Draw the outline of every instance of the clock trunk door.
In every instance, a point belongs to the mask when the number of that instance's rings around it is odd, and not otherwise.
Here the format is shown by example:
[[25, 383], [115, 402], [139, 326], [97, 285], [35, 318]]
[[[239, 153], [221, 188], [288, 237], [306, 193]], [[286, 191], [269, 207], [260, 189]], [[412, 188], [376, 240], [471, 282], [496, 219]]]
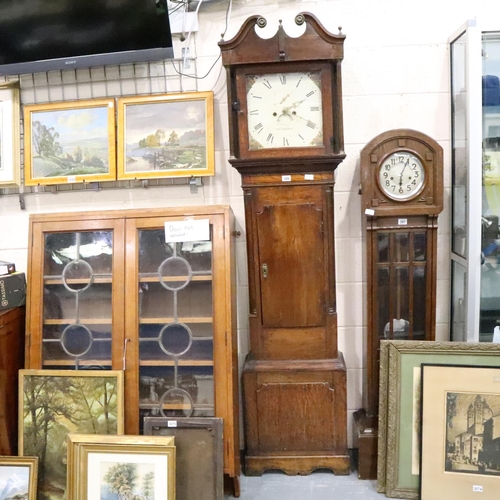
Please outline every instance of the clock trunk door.
[[325, 324], [325, 289], [324, 285], [325, 265], [323, 227], [323, 210], [313, 203], [265, 205], [256, 216], [259, 252], [262, 323], [263, 328], [312, 327]]

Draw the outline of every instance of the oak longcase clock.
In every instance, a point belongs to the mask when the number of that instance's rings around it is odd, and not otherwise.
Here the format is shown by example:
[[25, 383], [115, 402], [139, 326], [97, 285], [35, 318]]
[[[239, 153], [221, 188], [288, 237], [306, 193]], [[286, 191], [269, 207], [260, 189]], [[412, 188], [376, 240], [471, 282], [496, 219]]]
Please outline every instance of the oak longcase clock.
[[329, 468], [340, 474], [349, 474], [346, 426], [346, 369], [342, 355], [337, 348], [337, 319], [335, 289], [335, 263], [333, 205], [334, 170], [345, 157], [343, 148], [341, 69], [344, 34], [330, 34], [311, 13], [301, 13], [294, 20], [305, 29], [301, 36], [294, 38], [287, 35], [280, 22], [277, 33], [271, 39], [262, 39], [256, 32], [256, 27], [264, 27], [267, 21], [257, 16], [249, 17], [233, 40], [219, 42], [223, 63], [227, 70], [231, 164], [241, 173], [244, 195], [249, 278], [250, 326], [250, 351], [243, 368], [244, 416], [246, 444], [245, 455], [245, 474], [260, 474], [267, 469], [281, 469], [288, 473], [307, 473], [317, 468]]
[[[366, 247], [367, 293], [367, 406], [361, 426], [365, 432], [367, 427], [375, 428], [378, 409], [379, 372], [379, 357], [380, 339], [414, 340], [434, 340], [436, 318], [437, 218], [443, 207], [443, 154], [441, 146], [432, 138], [418, 131], [407, 129], [396, 129], [379, 134], [362, 149], [360, 162], [362, 206], [366, 219], [367, 241]], [[365, 458], [361, 444], [359, 458], [361, 464]]]

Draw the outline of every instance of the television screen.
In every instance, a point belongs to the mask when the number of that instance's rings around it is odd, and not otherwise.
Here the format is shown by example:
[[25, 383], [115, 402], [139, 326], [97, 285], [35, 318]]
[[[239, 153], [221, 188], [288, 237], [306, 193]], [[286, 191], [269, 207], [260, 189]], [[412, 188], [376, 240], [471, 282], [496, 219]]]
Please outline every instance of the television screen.
[[173, 57], [172, 41], [166, 0], [0, 0], [0, 76], [45, 71], [168, 59]]

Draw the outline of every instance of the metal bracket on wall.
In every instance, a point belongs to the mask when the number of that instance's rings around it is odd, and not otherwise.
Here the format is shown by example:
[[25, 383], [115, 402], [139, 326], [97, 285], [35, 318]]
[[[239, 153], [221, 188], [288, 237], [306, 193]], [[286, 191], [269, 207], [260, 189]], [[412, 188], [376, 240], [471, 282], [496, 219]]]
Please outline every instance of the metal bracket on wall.
[[203, 185], [201, 177], [191, 177], [189, 181], [190, 189], [191, 194], [197, 194], [198, 192], [198, 187], [200, 187]]

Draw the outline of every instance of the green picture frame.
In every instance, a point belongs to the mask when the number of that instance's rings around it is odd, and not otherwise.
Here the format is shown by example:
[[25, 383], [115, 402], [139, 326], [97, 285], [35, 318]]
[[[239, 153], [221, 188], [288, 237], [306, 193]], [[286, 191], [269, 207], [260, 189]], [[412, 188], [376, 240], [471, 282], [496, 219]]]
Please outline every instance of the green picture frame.
[[380, 351], [380, 378], [377, 476], [377, 490], [391, 498], [398, 498], [414, 500], [419, 499], [419, 472], [414, 469], [419, 460], [419, 446], [415, 439], [418, 434], [420, 409], [419, 376], [422, 364], [426, 363], [455, 365], [500, 366], [500, 345], [488, 343], [388, 340], [381, 340]]

